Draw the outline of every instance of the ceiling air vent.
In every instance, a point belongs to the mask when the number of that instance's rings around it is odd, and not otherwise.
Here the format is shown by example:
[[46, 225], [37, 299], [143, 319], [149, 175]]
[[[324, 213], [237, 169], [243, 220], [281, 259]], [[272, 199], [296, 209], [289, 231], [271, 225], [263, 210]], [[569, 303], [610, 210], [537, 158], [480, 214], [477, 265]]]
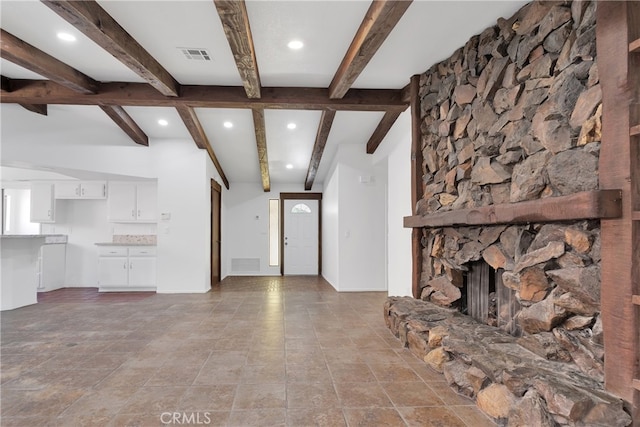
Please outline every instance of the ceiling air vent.
[[209, 52], [205, 49], [199, 48], [189, 48], [179, 47], [178, 49], [183, 53], [186, 58], [190, 60], [205, 61], [210, 61], [211, 59]]

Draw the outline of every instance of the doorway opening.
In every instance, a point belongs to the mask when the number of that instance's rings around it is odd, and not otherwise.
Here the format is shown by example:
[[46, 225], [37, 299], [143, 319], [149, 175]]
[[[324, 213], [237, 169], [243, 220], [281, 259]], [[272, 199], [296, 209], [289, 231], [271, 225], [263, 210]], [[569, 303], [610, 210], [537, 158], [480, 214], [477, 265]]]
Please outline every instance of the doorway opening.
[[211, 274], [211, 287], [219, 283], [221, 278], [221, 190], [221, 185], [212, 179], [211, 182], [211, 215], [210, 219], [211, 225], [210, 229], [211, 233], [210, 239], [211, 245], [211, 258], [210, 262]]

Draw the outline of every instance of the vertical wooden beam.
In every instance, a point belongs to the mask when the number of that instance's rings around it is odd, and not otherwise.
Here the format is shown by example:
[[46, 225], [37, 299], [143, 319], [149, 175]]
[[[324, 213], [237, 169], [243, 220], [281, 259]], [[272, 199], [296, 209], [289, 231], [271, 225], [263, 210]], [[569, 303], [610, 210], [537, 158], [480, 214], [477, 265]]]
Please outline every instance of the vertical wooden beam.
[[[420, 75], [415, 75], [411, 78], [409, 91], [410, 95], [411, 127], [411, 199], [412, 205], [411, 210], [414, 216], [417, 214], [416, 206], [418, 201], [423, 195], [423, 163], [422, 146], [421, 123], [421, 111], [419, 89]], [[414, 228], [412, 231], [412, 293], [415, 298], [420, 298], [420, 281], [422, 270], [422, 246], [421, 241], [423, 232], [421, 228]]]
[[262, 182], [264, 192], [270, 192], [270, 179], [268, 159], [266, 139], [266, 131], [264, 115], [264, 109], [254, 109], [252, 110], [254, 125], [258, 156]]
[[335, 110], [323, 110], [312, 153], [305, 182], [305, 190], [310, 191], [312, 188], [315, 178], [323, 153], [332, 125], [336, 112]]
[[403, 113], [399, 111], [391, 111], [385, 113], [385, 114], [367, 143], [366, 148], [367, 154], [372, 154], [376, 151], [378, 147], [400, 115]]
[[633, 221], [634, 195], [631, 187], [638, 187], [640, 161], [638, 157], [638, 147], [631, 147], [630, 127], [637, 124], [630, 121], [638, 116], [634, 111], [639, 99], [632, 99], [637, 90], [639, 69], [629, 59], [630, 29], [640, 26], [640, 9], [637, 2], [615, 1], [599, 1], [597, 5], [597, 20], [596, 33], [598, 66], [603, 95], [603, 119], [602, 140], [599, 162], [599, 189], [622, 189], [622, 217], [614, 219], [602, 219], [601, 224], [601, 307], [606, 357], [605, 364], [605, 386], [607, 390], [623, 398], [632, 405], [634, 419], [638, 422], [638, 395], [633, 386], [633, 380], [638, 378], [639, 333], [640, 327], [637, 309], [633, 304], [633, 295], [638, 293], [640, 274], [637, 266], [640, 261], [638, 253], [640, 235], [637, 223]]

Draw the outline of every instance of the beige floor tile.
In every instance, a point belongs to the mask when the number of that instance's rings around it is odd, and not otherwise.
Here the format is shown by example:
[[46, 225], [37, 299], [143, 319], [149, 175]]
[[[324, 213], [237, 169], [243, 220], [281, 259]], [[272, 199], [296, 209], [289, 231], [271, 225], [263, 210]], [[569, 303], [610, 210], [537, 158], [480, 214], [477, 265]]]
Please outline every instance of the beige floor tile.
[[[375, 426], [414, 425], [486, 427], [495, 425], [470, 400], [451, 391], [442, 375], [432, 370], [400, 344], [385, 325], [381, 310], [387, 296], [383, 292], [338, 293], [320, 277], [230, 277], [207, 294], [149, 295], [142, 299], [136, 293], [118, 302], [96, 302], [101, 295], [94, 293], [89, 301], [48, 302], [2, 313], [0, 376], [2, 383], [2, 426], [163, 426], [162, 417], [180, 417], [180, 425], [198, 425], [193, 416], [208, 417], [206, 425], [229, 426]], [[68, 290], [69, 298], [76, 298], [78, 288]]]
[[398, 408], [399, 413], [400, 413], [409, 427], [468, 427], [456, 414], [456, 411], [451, 408], [439, 406], [431, 406], [429, 407]]
[[227, 425], [230, 427], [280, 427], [286, 425], [286, 413], [285, 409], [260, 409], [256, 410], [251, 410], [235, 411], [231, 412]]
[[333, 384], [329, 383], [289, 383], [286, 387], [287, 408], [324, 408], [337, 407], [339, 402]]
[[421, 381], [419, 382], [403, 382], [381, 383], [383, 388], [396, 407], [431, 406], [441, 406], [445, 404], [438, 396], [438, 395], [426, 387], [425, 383]]
[[374, 426], [397, 427], [403, 427], [406, 425], [396, 409], [392, 408], [346, 408], [344, 411], [349, 427], [369, 427]]
[[335, 385], [339, 400], [343, 408], [383, 407], [392, 407], [391, 402], [382, 388], [378, 383], [336, 383]]
[[234, 410], [260, 409], [275, 408], [286, 408], [286, 393], [285, 384], [240, 384], [237, 389], [233, 407]]
[[312, 426], [319, 427], [345, 427], [347, 426], [342, 409], [341, 409], [334, 406], [326, 408], [287, 409], [287, 421], [286, 426], [291, 427]]

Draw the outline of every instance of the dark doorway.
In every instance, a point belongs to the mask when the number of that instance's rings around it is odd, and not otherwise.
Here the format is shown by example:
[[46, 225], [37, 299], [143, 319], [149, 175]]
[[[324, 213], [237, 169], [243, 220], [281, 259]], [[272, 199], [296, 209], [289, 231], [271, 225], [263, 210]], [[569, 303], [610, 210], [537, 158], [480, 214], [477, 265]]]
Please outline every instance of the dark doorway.
[[211, 182], [211, 285], [212, 287], [220, 282], [221, 276], [221, 185], [212, 179]]

